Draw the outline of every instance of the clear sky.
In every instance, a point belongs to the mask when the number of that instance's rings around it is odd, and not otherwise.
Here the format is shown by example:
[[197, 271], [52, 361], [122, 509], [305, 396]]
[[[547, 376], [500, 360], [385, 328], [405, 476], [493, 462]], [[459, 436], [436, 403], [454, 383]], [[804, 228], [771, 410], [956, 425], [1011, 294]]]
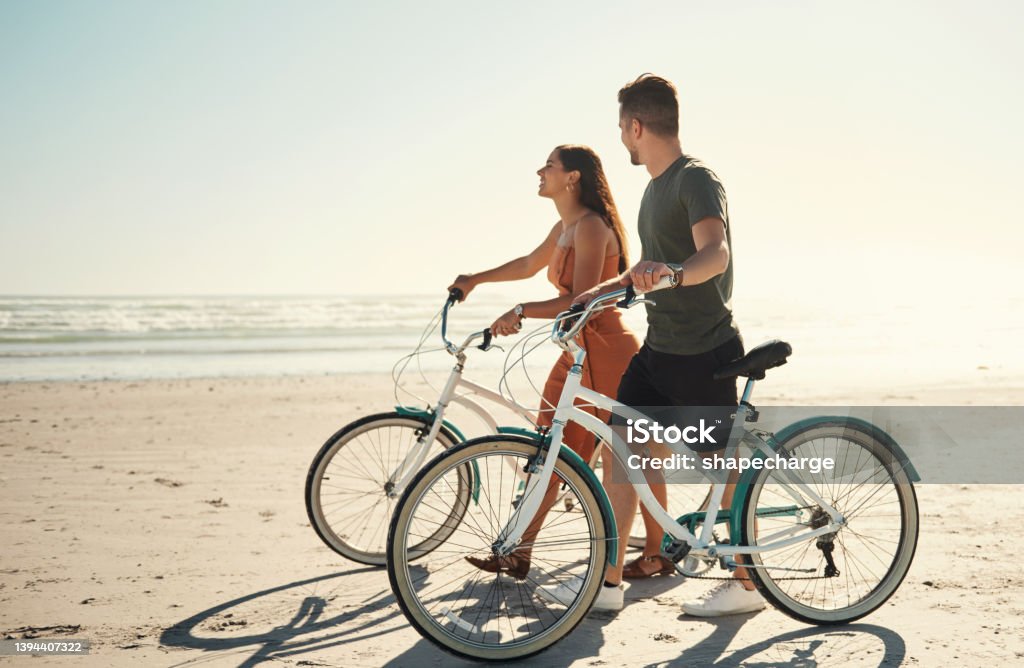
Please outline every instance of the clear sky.
[[536, 197], [537, 169], [555, 144], [587, 143], [601, 154], [624, 220], [631, 231], [648, 175], [630, 164], [618, 138], [616, 91], [645, 70], [673, 79], [681, 91], [683, 149], [702, 158], [726, 183], [733, 226], [737, 292], [745, 299], [795, 299], [806, 306], [824, 300], [926, 295], [937, 302], [981, 299], [1024, 311], [1018, 258], [1024, 246], [1019, 202], [1024, 159], [1024, 23], [1019, 2], [797, 2], [541, 3], [24, 2], [0, 1], [0, 294], [437, 293], [456, 273], [487, 268], [533, 248], [557, 217], [550, 202]]

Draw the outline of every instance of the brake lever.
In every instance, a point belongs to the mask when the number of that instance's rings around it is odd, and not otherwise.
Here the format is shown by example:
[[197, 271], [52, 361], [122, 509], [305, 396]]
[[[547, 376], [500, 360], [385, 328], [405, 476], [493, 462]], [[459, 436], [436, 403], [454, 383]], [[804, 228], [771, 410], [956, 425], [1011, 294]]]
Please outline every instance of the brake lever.
[[486, 351], [491, 348], [492, 334], [490, 328], [488, 328], [483, 331], [483, 342], [476, 347], [482, 351]]
[[582, 302], [578, 302], [571, 305], [567, 312], [568, 314], [562, 321], [559, 326], [559, 331], [563, 334], [571, 329], [581, 313], [587, 308]]
[[622, 299], [616, 303], [616, 308], [628, 309], [640, 304], [649, 304], [656, 305], [656, 302], [648, 297], [644, 294], [638, 295], [636, 294], [634, 286], [631, 284], [626, 287], [626, 293]]

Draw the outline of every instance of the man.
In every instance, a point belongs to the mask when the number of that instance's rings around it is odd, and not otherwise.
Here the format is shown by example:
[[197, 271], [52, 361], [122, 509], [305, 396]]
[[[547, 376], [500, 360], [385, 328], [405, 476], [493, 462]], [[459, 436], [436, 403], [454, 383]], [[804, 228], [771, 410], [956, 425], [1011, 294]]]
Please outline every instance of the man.
[[[651, 177], [640, 206], [638, 220], [643, 259], [628, 272], [577, 297], [576, 302], [587, 302], [601, 294], [632, 282], [639, 293], [647, 291], [663, 277], [676, 274], [678, 288], [656, 292], [655, 304], [647, 304], [649, 330], [644, 345], [632, 360], [621, 381], [616, 400], [629, 406], [737, 406], [736, 379], [716, 381], [712, 375], [719, 367], [743, 355], [743, 345], [730, 306], [733, 277], [730, 230], [725, 192], [716, 175], [699, 161], [683, 153], [679, 139], [678, 104], [675, 87], [664, 79], [647, 73], [618, 91], [620, 135], [634, 165], [644, 165]], [[684, 603], [684, 612], [700, 616], [716, 616], [761, 610], [765, 603], [739, 567], [735, 579], [712, 590], [701, 600]], [[627, 535], [637, 510], [637, 496], [631, 485], [624, 483], [607, 486], [621, 537]], [[621, 581], [626, 541], [620, 539], [617, 566], [608, 568], [605, 583], [594, 608], [618, 610], [624, 605]], [[666, 566], [661, 556], [647, 555], [654, 571]], [[733, 490], [730, 484], [723, 499], [723, 507], [729, 508]], [[564, 598], [567, 592], [545, 592], [540, 595]]]

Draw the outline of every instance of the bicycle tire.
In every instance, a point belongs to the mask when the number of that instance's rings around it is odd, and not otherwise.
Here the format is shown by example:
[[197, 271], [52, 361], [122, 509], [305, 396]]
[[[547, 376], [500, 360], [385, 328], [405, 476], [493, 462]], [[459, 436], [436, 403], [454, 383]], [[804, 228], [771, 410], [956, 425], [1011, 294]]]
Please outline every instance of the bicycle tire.
[[[403, 415], [395, 411], [367, 416], [351, 423], [339, 430], [326, 441], [313, 460], [307, 474], [305, 489], [306, 510], [310, 523], [323, 542], [337, 553], [353, 561], [367, 565], [380, 566], [385, 565], [386, 530], [396, 501], [385, 494], [384, 482], [421, 434], [430, 429], [431, 418]], [[432, 452], [446, 450], [460, 441], [453, 433], [442, 426], [432, 446]], [[340, 510], [347, 508], [353, 500], [372, 500], [382, 508], [354, 508], [339, 518]], [[337, 457], [348, 448], [350, 457], [343, 462]], [[363, 513], [362, 521], [351, 521], [353, 513]], [[471, 485], [464, 490], [464, 496], [469, 499]], [[388, 430], [386, 446], [382, 430]]]
[[[611, 522], [599, 503], [600, 485], [583, 471], [587, 466], [560, 453], [554, 472], [576, 501], [574, 511], [561, 511], [558, 502], [552, 507], [534, 545], [530, 570], [520, 581], [508, 573], [487, 573], [466, 563], [465, 556], [489, 555], [490, 546], [513, 513], [512, 500], [516, 493], [517, 479], [509, 475], [503, 458], [514, 457], [521, 468], [537, 456], [541, 446], [536, 441], [506, 436], [491, 436], [468, 441], [435, 458], [419, 472], [402, 497], [393, 516], [388, 539], [388, 572], [392, 590], [409, 623], [425, 638], [451, 654], [472, 660], [507, 661], [535, 655], [565, 637], [584, 619], [602, 587], [607, 556], [607, 523]], [[421, 564], [410, 565], [406, 545], [419, 537], [415, 528], [433, 523], [428, 519], [435, 494], [452, 484], [445, 480], [468, 465], [477, 472], [482, 494], [447, 543]], [[566, 603], [549, 603], [534, 595], [539, 584], [575, 583], [575, 597]], [[556, 527], [562, 532], [553, 537]]]
[[[778, 445], [781, 455], [822, 456], [828, 452], [844, 452], [842, 475], [835, 473], [835, 480], [807, 484], [844, 516], [847, 523], [831, 536], [833, 559], [839, 575], [809, 579], [777, 567], [812, 568], [820, 574], [828, 563], [817, 539], [765, 553], [744, 556], [755, 566], [776, 565], [776, 569], [750, 568], [746, 570], [762, 595], [779, 610], [800, 621], [820, 625], [843, 624], [861, 618], [884, 604], [896, 591], [909, 570], [916, 548], [919, 526], [918, 507], [914, 488], [894, 451], [874, 433], [839, 419], [802, 428]], [[780, 484], [782, 478], [775, 470], [762, 469], [755, 475], [743, 505], [743, 545], [758, 545], [755, 527], [765, 536], [787, 527], [793, 529], [802, 518], [780, 512], [780, 501], [798, 509], [802, 505], [792, 497], [800, 492], [791, 485]], [[814, 526], [814, 509], [804, 505], [810, 512], [809, 525]], [[851, 456], [857, 457], [854, 467], [849, 467]]]

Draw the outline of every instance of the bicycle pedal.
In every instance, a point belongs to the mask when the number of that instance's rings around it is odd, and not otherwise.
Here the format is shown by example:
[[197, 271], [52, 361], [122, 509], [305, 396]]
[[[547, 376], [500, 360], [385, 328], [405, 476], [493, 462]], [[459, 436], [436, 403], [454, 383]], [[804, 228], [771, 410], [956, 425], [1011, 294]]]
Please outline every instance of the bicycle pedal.
[[673, 539], [662, 551], [662, 556], [677, 565], [680, 561], [686, 558], [692, 548], [687, 542], [679, 539]]

